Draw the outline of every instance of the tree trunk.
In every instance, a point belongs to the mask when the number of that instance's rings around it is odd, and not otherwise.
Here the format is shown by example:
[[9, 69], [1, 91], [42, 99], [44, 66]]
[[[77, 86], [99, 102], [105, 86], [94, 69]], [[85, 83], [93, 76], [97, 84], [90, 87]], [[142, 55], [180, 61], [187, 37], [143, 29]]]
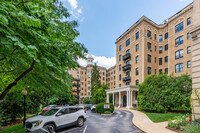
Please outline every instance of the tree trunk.
[[6, 88], [0, 95], [0, 100], [3, 100], [6, 95], [13, 86], [17, 85], [17, 82], [20, 80], [31, 71], [32, 71], [36, 62], [34, 61], [33, 61], [30, 67], [25, 71], [18, 77], [13, 81], [15, 82], [10, 83]]

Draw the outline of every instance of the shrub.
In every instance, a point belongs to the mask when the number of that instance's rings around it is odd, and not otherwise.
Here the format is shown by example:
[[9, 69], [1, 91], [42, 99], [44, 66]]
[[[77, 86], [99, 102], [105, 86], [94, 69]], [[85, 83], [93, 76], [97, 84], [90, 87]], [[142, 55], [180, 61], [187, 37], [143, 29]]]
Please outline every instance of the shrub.
[[183, 130], [186, 129], [183, 127], [191, 123], [190, 120], [190, 115], [189, 118], [187, 113], [186, 115], [182, 116], [177, 116], [174, 121], [170, 120], [168, 121], [168, 125], [169, 127]]
[[187, 126], [183, 129], [185, 129], [185, 133], [198, 133], [200, 130], [200, 125], [198, 125], [192, 124]]
[[83, 100], [83, 103], [86, 104], [91, 104], [92, 102], [90, 98], [89, 97], [85, 97]]
[[109, 111], [105, 111], [104, 114], [111, 114], [111, 112]]
[[147, 76], [142, 84], [139, 84], [139, 88], [138, 95], [137, 99], [139, 108], [145, 111], [154, 112], [163, 112], [172, 111], [173, 109], [180, 110], [191, 110], [190, 99], [191, 94], [192, 90], [192, 83], [191, 78], [186, 75], [182, 75], [178, 77], [172, 76], [174, 75], [167, 76], [167, 74], [162, 74], [158, 75], [151, 75]]
[[[110, 111], [108, 112], [113, 113], [114, 109], [114, 105], [111, 103], [100, 103], [96, 105], [96, 110], [94, 110], [98, 113], [103, 114], [107, 111]], [[110, 109], [104, 109], [104, 104], [109, 104], [110, 105]]]

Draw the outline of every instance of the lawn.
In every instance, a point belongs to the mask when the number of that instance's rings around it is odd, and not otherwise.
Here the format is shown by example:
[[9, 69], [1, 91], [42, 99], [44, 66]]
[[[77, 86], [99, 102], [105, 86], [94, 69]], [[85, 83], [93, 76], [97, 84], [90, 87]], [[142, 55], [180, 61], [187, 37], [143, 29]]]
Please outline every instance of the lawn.
[[187, 114], [185, 113], [153, 113], [141, 111], [144, 113], [154, 122], [159, 122], [168, 121], [170, 118], [171, 120], [175, 119], [176, 116], [182, 116]]
[[16, 133], [25, 133], [25, 131], [23, 127], [23, 123], [21, 124], [9, 127], [2, 131], [0, 131], [0, 133], [12, 133], [14, 131]]

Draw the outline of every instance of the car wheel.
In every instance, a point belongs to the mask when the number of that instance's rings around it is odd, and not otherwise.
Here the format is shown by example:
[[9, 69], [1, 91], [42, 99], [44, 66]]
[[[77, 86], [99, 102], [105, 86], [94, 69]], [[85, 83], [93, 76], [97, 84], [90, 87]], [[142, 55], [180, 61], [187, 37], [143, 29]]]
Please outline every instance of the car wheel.
[[81, 118], [78, 118], [78, 123], [76, 124], [80, 127], [82, 127], [84, 124], [84, 120], [81, 116]]
[[48, 124], [44, 126], [46, 130], [50, 131], [50, 133], [55, 133], [55, 126], [52, 124]]

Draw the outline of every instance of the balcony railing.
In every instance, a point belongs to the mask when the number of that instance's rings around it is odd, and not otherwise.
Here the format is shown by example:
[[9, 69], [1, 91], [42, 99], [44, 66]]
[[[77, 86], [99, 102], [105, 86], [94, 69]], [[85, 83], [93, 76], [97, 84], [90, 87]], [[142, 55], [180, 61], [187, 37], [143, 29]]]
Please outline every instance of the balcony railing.
[[130, 76], [125, 76], [127, 77], [123, 77], [123, 80], [124, 82], [129, 81], [131, 80]]
[[131, 58], [131, 57], [130, 53], [128, 53], [123, 56], [123, 61], [124, 61]]
[[80, 87], [80, 84], [75, 83], [74, 82], [72, 86], [75, 87]]
[[131, 69], [131, 64], [126, 64], [128, 65], [123, 66], [123, 71], [126, 71]]

